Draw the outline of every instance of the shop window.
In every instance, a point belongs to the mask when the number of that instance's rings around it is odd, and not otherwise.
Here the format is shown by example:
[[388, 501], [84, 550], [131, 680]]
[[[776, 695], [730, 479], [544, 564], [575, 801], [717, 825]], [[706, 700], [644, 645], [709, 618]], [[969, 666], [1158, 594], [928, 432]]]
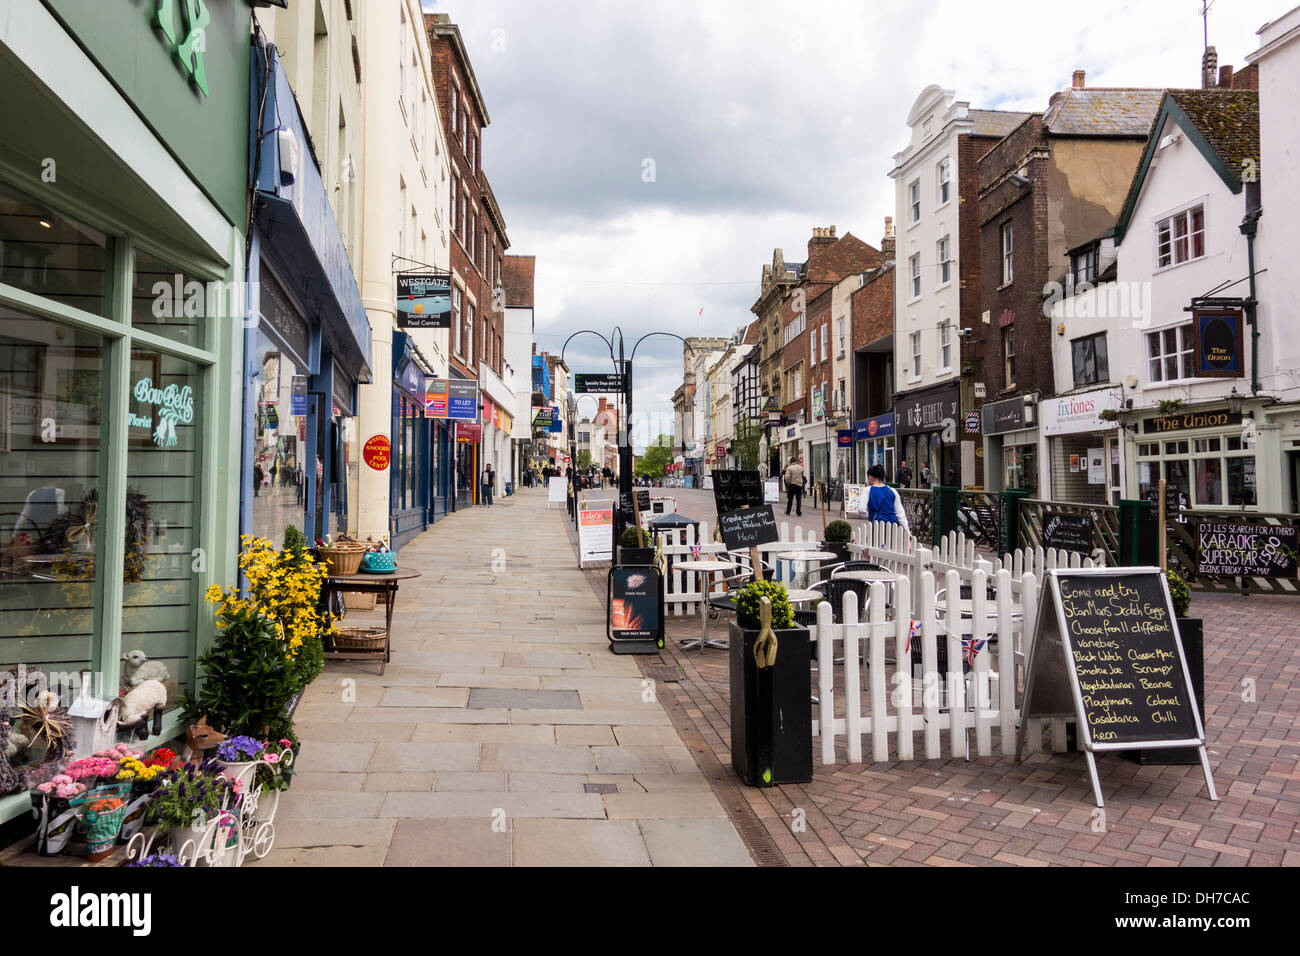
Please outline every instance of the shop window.
[[107, 315], [105, 276], [109, 252], [108, 241], [104, 234], [73, 220], [55, 213], [28, 196], [0, 183], [0, 283], [94, 314]]
[[1187, 324], [1147, 334], [1149, 371], [1151, 382], [1172, 381], [1193, 377], [1191, 325]]
[[221, 316], [243, 315], [244, 301], [232, 299], [235, 290], [224, 288], [224, 283], [206, 283], [185, 274], [178, 269], [147, 253], [140, 251], [136, 253], [132, 287], [131, 323], [133, 327], [160, 335], [171, 341], [202, 348], [205, 319], [211, 312]]
[[1109, 381], [1108, 358], [1105, 332], [1073, 340], [1071, 345], [1074, 381], [1076, 387]]
[[[95, 556], [104, 553], [100, 515], [105, 370], [102, 338], [47, 320], [0, 309], [0, 671], [19, 665], [43, 672], [65, 707], [75, 697], [80, 669], [94, 667], [101, 609], [97, 607], [100, 568]], [[135, 559], [142, 535], [138, 532], [128, 537], [127, 577], [140, 573]]]
[[263, 330], [258, 330], [253, 360], [256, 370], [250, 385], [256, 396], [257, 406], [251, 481], [253, 488], [251, 534], [271, 541], [278, 547], [282, 542], [285, 528], [291, 525], [303, 531], [308, 470], [315, 466], [307, 461], [307, 372]]
[[1226, 457], [1226, 478], [1227, 504], [1231, 506], [1242, 506], [1253, 507], [1257, 505], [1256, 492], [1256, 476], [1255, 469], [1256, 461], [1254, 456]]

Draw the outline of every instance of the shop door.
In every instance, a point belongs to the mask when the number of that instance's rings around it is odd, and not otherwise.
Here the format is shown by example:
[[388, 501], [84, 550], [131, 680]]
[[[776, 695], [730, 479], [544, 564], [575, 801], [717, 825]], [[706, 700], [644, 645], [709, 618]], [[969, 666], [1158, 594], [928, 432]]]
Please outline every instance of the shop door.
[[1108, 481], [1107, 492], [1108, 502], [1117, 507], [1122, 497], [1122, 476], [1121, 455], [1118, 437], [1112, 437], [1107, 439], [1105, 447]]

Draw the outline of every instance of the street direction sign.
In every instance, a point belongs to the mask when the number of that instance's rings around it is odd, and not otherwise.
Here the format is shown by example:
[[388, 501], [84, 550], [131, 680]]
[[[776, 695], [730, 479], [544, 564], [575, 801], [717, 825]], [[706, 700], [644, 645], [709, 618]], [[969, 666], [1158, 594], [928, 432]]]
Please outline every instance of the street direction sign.
[[622, 375], [615, 373], [575, 373], [575, 393], [621, 393], [624, 388], [624, 380]]

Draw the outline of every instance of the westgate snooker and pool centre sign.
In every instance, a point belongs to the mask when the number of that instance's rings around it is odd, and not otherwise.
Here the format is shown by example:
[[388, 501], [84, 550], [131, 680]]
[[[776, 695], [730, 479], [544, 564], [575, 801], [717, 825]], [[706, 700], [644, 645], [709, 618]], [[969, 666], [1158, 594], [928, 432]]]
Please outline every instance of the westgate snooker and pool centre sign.
[[400, 274], [396, 277], [397, 285], [397, 323], [399, 328], [450, 329], [451, 297], [451, 277], [446, 274]]
[[391, 455], [391, 446], [388, 436], [381, 434], [375, 434], [364, 443], [362, 451], [362, 458], [369, 467], [378, 471], [386, 470], [389, 466]]

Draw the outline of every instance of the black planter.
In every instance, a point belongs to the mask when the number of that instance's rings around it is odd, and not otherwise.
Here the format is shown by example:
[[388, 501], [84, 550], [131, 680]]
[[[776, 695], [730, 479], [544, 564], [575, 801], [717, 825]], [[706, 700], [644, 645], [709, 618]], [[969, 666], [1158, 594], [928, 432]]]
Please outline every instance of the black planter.
[[759, 670], [753, 655], [754, 644], [759, 634], [758, 630], [743, 630], [733, 621], [730, 625], [729, 663], [730, 671], [732, 766], [746, 784], [760, 787], [811, 781], [813, 776], [810, 651], [808, 629], [800, 627], [777, 630], [778, 652], [774, 666]]
[[656, 551], [656, 548], [631, 548], [619, 546], [618, 551], [618, 564], [622, 566], [649, 566], [653, 564]]
[[[1180, 617], [1176, 620], [1201, 720], [1205, 725], [1203, 623], [1202, 619]], [[1143, 765], [1199, 765], [1201, 761], [1199, 748], [1149, 748], [1125, 752], [1128, 756]]]
[[827, 560], [822, 563], [828, 565], [844, 562], [850, 560], [851, 556], [849, 552], [849, 542], [822, 542], [821, 546], [822, 550], [836, 555], [835, 560]]

